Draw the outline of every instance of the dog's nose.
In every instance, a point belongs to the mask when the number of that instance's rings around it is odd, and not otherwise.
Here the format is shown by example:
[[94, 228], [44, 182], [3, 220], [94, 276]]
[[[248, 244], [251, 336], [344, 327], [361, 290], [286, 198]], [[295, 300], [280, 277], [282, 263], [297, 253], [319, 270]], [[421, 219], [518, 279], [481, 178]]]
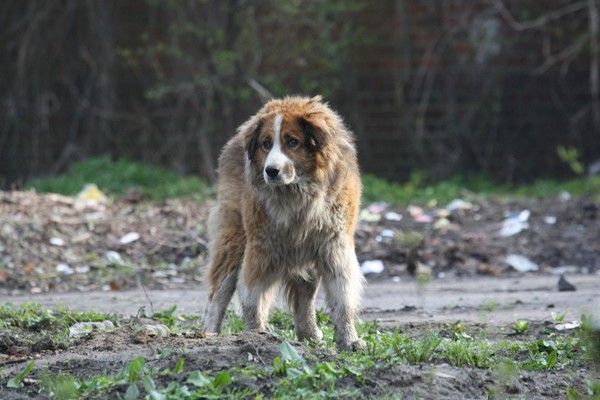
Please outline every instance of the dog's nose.
[[269, 166], [267, 167], [266, 167], [265, 171], [268, 177], [273, 178], [277, 177], [277, 176], [279, 173], [279, 169]]

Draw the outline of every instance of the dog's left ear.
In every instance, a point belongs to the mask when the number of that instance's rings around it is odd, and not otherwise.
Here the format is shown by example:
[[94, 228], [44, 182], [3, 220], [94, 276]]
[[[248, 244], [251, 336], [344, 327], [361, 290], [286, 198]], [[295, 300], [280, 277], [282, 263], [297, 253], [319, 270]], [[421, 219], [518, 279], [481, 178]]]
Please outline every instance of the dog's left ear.
[[252, 160], [254, 154], [259, 147], [259, 143], [258, 142], [261, 129], [262, 129], [263, 123], [262, 119], [255, 116], [243, 124], [238, 128], [238, 131], [243, 134], [244, 140], [244, 147], [249, 159]]
[[306, 134], [310, 145], [318, 150], [322, 149], [326, 145], [328, 137], [333, 134], [332, 130], [328, 125], [324, 115], [321, 113], [314, 113], [305, 115], [299, 119], [300, 125]]

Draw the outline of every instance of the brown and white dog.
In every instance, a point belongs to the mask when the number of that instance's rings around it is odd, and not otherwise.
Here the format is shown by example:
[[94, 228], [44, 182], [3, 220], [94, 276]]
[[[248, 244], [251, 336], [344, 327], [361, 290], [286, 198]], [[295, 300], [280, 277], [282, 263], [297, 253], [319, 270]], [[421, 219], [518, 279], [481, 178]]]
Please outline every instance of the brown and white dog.
[[341, 349], [357, 349], [365, 344], [357, 335], [355, 327], [363, 282], [356, 257], [353, 238], [359, 207], [361, 185], [353, 135], [345, 126], [340, 116], [318, 98], [290, 97], [270, 101], [238, 129], [238, 133], [226, 144], [219, 159], [218, 203], [209, 216], [210, 264], [208, 273], [210, 292], [204, 323], [206, 332], [219, 333], [226, 309], [237, 286], [241, 300], [245, 330], [265, 330], [270, 306], [277, 287], [283, 283], [288, 302], [294, 313], [295, 326], [298, 339], [321, 340], [322, 333], [317, 326], [315, 304], [317, 289], [322, 281], [335, 328], [337, 345]]

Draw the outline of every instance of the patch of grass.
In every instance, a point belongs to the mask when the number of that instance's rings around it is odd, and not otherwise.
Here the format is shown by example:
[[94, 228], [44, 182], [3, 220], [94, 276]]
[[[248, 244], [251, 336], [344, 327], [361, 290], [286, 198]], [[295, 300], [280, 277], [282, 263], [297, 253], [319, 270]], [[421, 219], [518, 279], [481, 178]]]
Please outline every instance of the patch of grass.
[[[186, 368], [184, 353], [170, 348], [156, 349], [153, 359], [138, 357], [130, 361], [117, 373], [105, 373], [89, 376], [75, 376], [65, 373], [40, 372], [38, 383], [43, 393], [54, 398], [232, 398], [297, 398], [308, 399], [365, 397], [365, 391], [377, 398], [394, 395], [388, 388], [373, 386], [379, 375], [398, 365], [429, 365], [448, 364], [456, 366], [491, 370], [500, 385], [491, 391], [501, 393], [502, 388], [517, 382], [521, 371], [543, 371], [553, 369], [578, 368], [589, 364], [583, 328], [560, 334], [552, 333], [539, 338], [528, 335], [511, 335], [491, 341], [483, 335], [475, 337], [468, 332], [471, 327], [460, 322], [450, 325], [444, 324], [420, 337], [393, 330], [382, 329], [376, 320], [358, 323], [357, 328], [367, 345], [364, 350], [357, 352], [340, 352], [335, 350], [335, 334], [328, 314], [318, 311], [318, 325], [324, 332], [324, 342], [315, 348], [313, 344], [291, 344], [295, 337], [293, 319], [287, 311], [273, 311], [269, 320], [281, 342], [279, 353], [271, 363], [238, 363], [225, 370], [203, 371]], [[2, 326], [13, 327], [37, 326], [46, 319], [65, 319], [62, 315], [69, 315], [68, 321], [105, 319], [111, 317], [100, 314], [81, 314], [64, 311], [45, 312], [37, 305], [28, 305], [18, 309], [5, 305], [0, 314]], [[180, 330], [184, 321], [175, 314], [176, 306], [152, 314], [152, 318], [170, 326], [171, 330]], [[228, 311], [227, 322], [222, 333], [239, 333], [243, 327], [242, 319], [234, 311]], [[14, 390], [20, 390], [22, 381], [34, 370], [32, 364], [11, 378]], [[567, 398], [579, 398], [581, 388], [568, 388]], [[589, 393], [598, 393], [597, 381], [590, 381], [587, 388]], [[157, 359], [163, 361], [163, 370], [156, 367]], [[51, 323], [60, 326], [68, 325], [67, 321]]]
[[221, 332], [224, 334], [238, 334], [242, 332], [244, 327], [243, 321], [240, 315], [238, 315], [233, 309], [228, 309], [226, 313], [226, 317], [224, 326], [222, 328]]
[[121, 196], [131, 189], [139, 190], [147, 199], [158, 201], [173, 197], [192, 196], [202, 199], [208, 194], [208, 185], [202, 180], [196, 177], [182, 177], [170, 170], [125, 159], [114, 161], [107, 156], [102, 157], [90, 158], [72, 165], [67, 173], [54, 177], [32, 179], [27, 183], [26, 188], [33, 188], [39, 192], [50, 192], [68, 195], [76, 195], [87, 183], [94, 183], [103, 191], [110, 195]]
[[405, 206], [411, 203], [422, 204], [433, 202], [439, 204], [446, 204], [457, 198], [468, 200], [475, 194], [479, 196], [492, 196], [526, 198], [542, 198], [556, 195], [563, 191], [567, 191], [573, 195], [600, 194], [600, 176], [590, 180], [583, 177], [563, 181], [547, 180], [542, 180], [526, 185], [519, 186], [497, 183], [480, 176], [469, 177], [459, 176], [443, 181], [435, 183], [427, 183], [422, 174], [415, 173], [407, 183], [393, 183], [368, 174], [363, 175], [363, 203], [368, 204], [382, 201], [395, 205]]
[[[86, 159], [72, 165], [67, 173], [58, 176], [33, 179], [27, 183], [26, 188], [33, 188], [40, 192], [51, 192], [74, 196], [88, 183], [94, 183], [103, 191], [110, 195], [119, 197], [131, 189], [139, 190], [147, 199], [158, 201], [173, 197], [192, 196], [202, 201], [212, 190], [203, 180], [196, 177], [182, 177], [170, 170], [125, 159], [112, 160], [107, 156]], [[472, 195], [540, 198], [558, 194], [562, 191], [567, 191], [574, 195], [596, 193], [600, 194], [600, 176], [590, 180], [584, 177], [563, 181], [543, 180], [528, 185], [518, 186], [497, 183], [481, 176], [457, 176], [444, 181], [433, 183], [427, 182], [425, 174], [420, 171], [415, 171], [407, 183], [395, 183], [367, 174], [363, 174], [363, 204], [383, 201], [391, 204], [404, 206], [413, 203], [423, 204], [430, 203], [445, 204], [456, 198], [470, 199]]]
[[0, 336], [0, 352], [9, 353], [11, 349], [21, 349], [26, 352], [35, 352], [65, 348], [70, 341], [69, 334], [69, 327], [79, 322], [98, 322], [109, 320], [116, 325], [120, 322], [115, 315], [92, 311], [82, 312], [75, 312], [63, 307], [58, 307], [54, 310], [44, 309], [41, 305], [32, 303], [15, 306], [9, 303], [0, 305], [0, 329], [5, 335]]
[[[244, 398], [252, 394], [252, 390], [241, 391], [235, 388], [231, 390], [228, 388], [232, 380], [230, 373], [226, 371], [218, 373], [213, 377], [196, 370], [186, 373], [179, 371], [159, 371], [155, 368], [149, 366], [145, 359], [140, 356], [126, 364], [118, 374], [103, 374], [98, 376], [85, 378], [78, 378], [66, 373], [60, 373], [53, 376], [46, 372], [42, 375], [41, 384], [43, 391], [54, 398], [112, 398], [111, 394], [124, 390], [124, 399], [138, 399], [143, 392], [149, 398], [154, 399], [177, 398], [222, 398], [234, 394], [233, 398]], [[162, 387], [156, 379], [166, 374], [174, 378], [178, 375], [184, 375], [182, 381], [174, 380]]]

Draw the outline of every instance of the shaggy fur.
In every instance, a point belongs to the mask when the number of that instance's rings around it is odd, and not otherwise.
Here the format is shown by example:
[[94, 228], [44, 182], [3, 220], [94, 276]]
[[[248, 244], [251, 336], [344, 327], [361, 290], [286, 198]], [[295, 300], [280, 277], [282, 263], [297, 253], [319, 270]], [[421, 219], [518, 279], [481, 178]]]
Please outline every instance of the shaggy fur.
[[322, 334], [317, 327], [314, 302], [319, 285], [323, 284], [335, 327], [338, 347], [342, 349], [355, 349], [365, 344], [357, 335], [355, 327], [363, 281], [355, 254], [353, 237], [358, 213], [361, 187], [353, 136], [339, 116], [318, 98], [290, 97], [271, 101], [239, 128], [237, 133], [225, 146], [219, 160], [218, 202], [209, 217], [210, 263], [208, 278], [210, 284], [209, 301], [204, 322], [206, 331], [219, 333], [227, 307], [236, 288], [241, 298], [243, 318], [246, 330], [265, 330], [270, 306], [278, 286], [284, 286], [287, 299], [294, 313], [296, 332], [299, 339], [321, 340]]

